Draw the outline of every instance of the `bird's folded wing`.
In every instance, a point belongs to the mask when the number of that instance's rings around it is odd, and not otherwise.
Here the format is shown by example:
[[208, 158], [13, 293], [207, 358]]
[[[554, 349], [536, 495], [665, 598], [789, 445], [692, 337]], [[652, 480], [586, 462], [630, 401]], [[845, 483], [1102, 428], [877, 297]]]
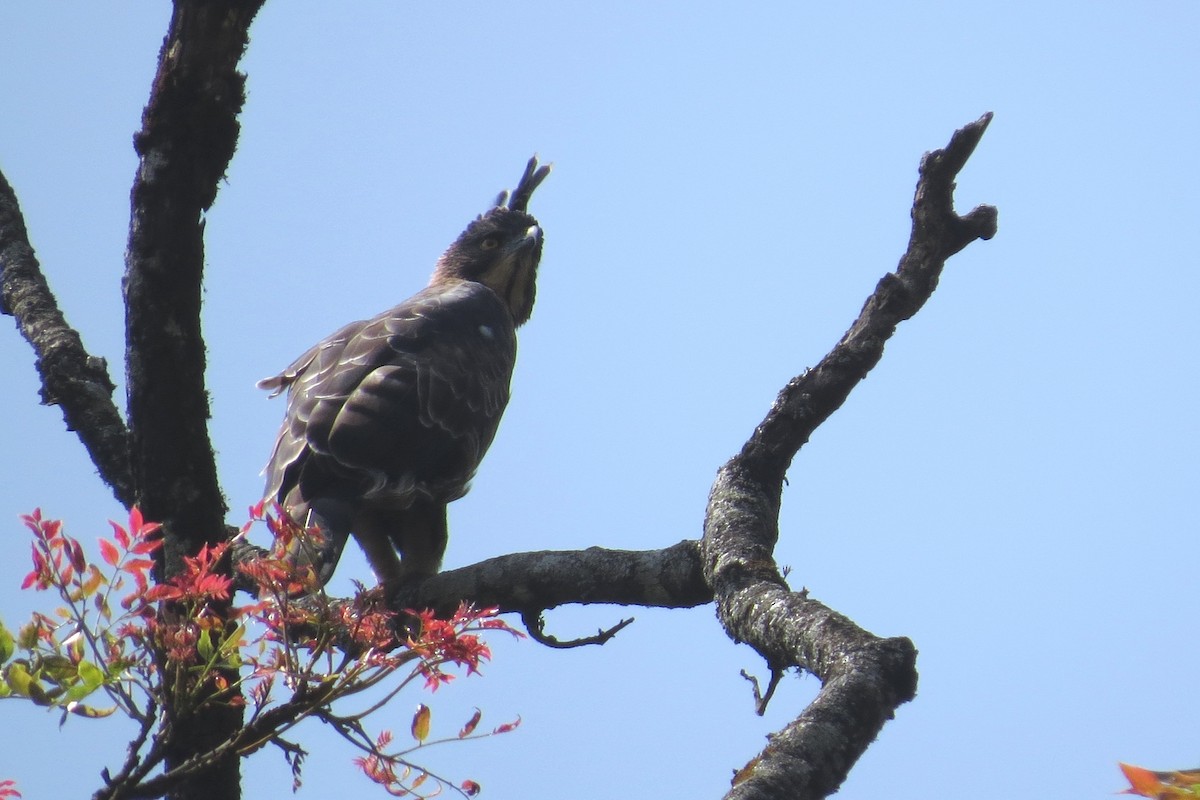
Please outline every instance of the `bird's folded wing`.
[[510, 315], [495, 294], [479, 284], [464, 282], [447, 286], [432, 286], [374, 319], [349, 324], [307, 351], [283, 373], [259, 385], [278, 391], [289, 388], [287, 417], [268, 468], [268, 495], [282, 498], [299, 483], [302, 496], [360, 494], [389, 497], [402, 505], [409, 493], [452, 499], [462, 494], [492, 439], [508, 398], [509, 382], [515, 358], [515, 337]]

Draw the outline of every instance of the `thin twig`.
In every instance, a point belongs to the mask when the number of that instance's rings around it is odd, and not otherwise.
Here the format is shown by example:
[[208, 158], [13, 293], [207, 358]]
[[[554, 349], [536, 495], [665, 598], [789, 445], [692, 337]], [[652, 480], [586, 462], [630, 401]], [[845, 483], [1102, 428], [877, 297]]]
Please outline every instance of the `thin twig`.
[[548, 647], [559, 649], [568, 649], [588, 645], [603, 645], [613, 638], [618, 632], [634, 622], [634, 617], [624, 619], [609, 629], [600, 629], [595, 635], [563, 641], [544, 632], [544, 615], [542, 610], [536, 611], [521, 611], [522, 622], [533, 640]]

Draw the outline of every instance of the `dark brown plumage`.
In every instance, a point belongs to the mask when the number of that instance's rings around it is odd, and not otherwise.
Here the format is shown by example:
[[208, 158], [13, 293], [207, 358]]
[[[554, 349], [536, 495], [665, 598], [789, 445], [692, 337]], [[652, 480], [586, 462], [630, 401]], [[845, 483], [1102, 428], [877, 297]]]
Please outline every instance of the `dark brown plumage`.
[[353, 534], [365, 552], [378, 580], [390, 587], [437, 572], [447, 540], [446, 504], [464, 495], [481, 460], [492, 441], [509, 397], [509, 384], [516, 357], [516, 328], [529, 319], [534, 304], [536, 273], [542, 249], [542, 230], [526, 210], [530, 196], [550, 171], [533, 158], [510, 198], [503, 192], [492, 209], [472, 222], [438, 261], [429, 285], [411, 298], [369, 320], [351, 323], [309, 349], [279, 375], [259, 382], [260, 388], [289, 393], [286, 414], [267, 468], [266, 497], [278, 500], [297, 521], [321, 526], [329, 539], [321, 552], [296, 555], [315, 565], [323, 582], [329, 579], [348, 535]]

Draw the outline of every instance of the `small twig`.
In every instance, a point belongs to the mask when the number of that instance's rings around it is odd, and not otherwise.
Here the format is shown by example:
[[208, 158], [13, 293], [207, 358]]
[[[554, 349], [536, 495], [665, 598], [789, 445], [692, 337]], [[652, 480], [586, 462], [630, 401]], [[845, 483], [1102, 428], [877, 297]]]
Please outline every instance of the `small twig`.
[[270, 743], [278, 747], [283, 751], [284, 757], [290, 768], [293, 779], [293, 791], [300, 789], [302, 764], [309, 753], [300, 746], [279, 736], [271, 738]]
[[111, 776], [109, 771], [106, 767], [101, 771], [101, 776], [107, 787], [118, 786], [126, 782], [141, 762], [141, 751], [155, 723], [154, 711], [155, 707], [152, 699], [146, 713], [141, 719], [139, 733], [129, 744], [127, 748], [127, 757], [121, 769], [115, 778]]
[[745, 670], [740, 670], [740, 675], [752, 684], [755, 703], [755, 711], [758, 716], [763, 716], [768, 705], [785, 671], [772, 668], [770, 680], [765, 694], [760, 694], [760, 686], [757, 678], [751, 675]]
[[635, 618], [624, 619], [611, 628], [598, 630], [596, 635], [563, 641], [545, 633], [544, 628], [545, 623], [542, 609], [537, 611], [521, 611], [521, 619], [528, 633], [533, 640], [548, 647], [559, 649], [567, 649], [587, 645], [602, 645], [611, 639], [621, 630], [633, 622]]

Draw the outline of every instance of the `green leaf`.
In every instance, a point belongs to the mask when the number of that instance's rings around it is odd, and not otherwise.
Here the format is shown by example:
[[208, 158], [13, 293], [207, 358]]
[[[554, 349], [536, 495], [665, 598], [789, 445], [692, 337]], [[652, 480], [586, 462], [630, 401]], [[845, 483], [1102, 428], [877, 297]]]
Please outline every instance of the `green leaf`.
[[18, 632], [17, 640], [19, 647], [25, 650], [32, 650], [36, 645], [38, 641], [38, 626], [35, 622], [30, 622], [20, 628]]
[[20, 662], [16, 662], [8, 666], [4, 671], [4, 677], [5, 683], [13, 693], [25, 697], [29, 697], [29, 687], [32, 682], [32, 677], [28, 671], [26, 665]]
[[220, 647], [223, 666], [233, 669], [239, 668], [243, 663], [240, 647], [243, 638], [246, 634], [246, 626], [242, 624], [237, 626], [234, 630], [223, 637], [220, 643]]
[[211, 660], [214, 650], [211, 633], [207, 628], [200, 632], [197, 642], [197, 651], [205, 663]]
[[37, 705], [47, 706], [52, 705], [52, 701], [44, 689], [38, 682], [36, 677], [30, 673], [24, 663], [18, 661], [9, 665], [4, 672], [4, 679], [10, 689], [14, 693], [28, 698]]
[[54, 705], [53, 701], [43, 689], [41, 684], [29, 684], [29, 699], [34, 700], [34, 705]]
[[104, 683], [105, 676], [103, 671], [96, 665], [91, 662], [84, 661], [79, 664], [78, 670], [79, 676], [85, 686], [87, 686], [89, 692], [94, 690]]
[[11, 659], [15, 651], [15, 641], [11, 633], [0, 619], [0, 663], [6, 662]]
[[71, 685], [65, 696], [68, 701], [74, 702], [84, 699], [103, 684], [105, 677], [103, 671], [93, 663], [85, 661], [78, 665], [77, 681]]
[[40, 671], [44, 673], [44, 679], [59, 685], [66, 685], [71, 684], [78, 680], [78, 666], [65, 656], [55, 653], [42, 655], [40, 663]]
[[429, 736], [431, 717], [431, 711], [429, 707], [423, 704], [419, 704], [413, 718], [411, 725], [411, 732], [413, 737], [419, 742], [423, 742]]

